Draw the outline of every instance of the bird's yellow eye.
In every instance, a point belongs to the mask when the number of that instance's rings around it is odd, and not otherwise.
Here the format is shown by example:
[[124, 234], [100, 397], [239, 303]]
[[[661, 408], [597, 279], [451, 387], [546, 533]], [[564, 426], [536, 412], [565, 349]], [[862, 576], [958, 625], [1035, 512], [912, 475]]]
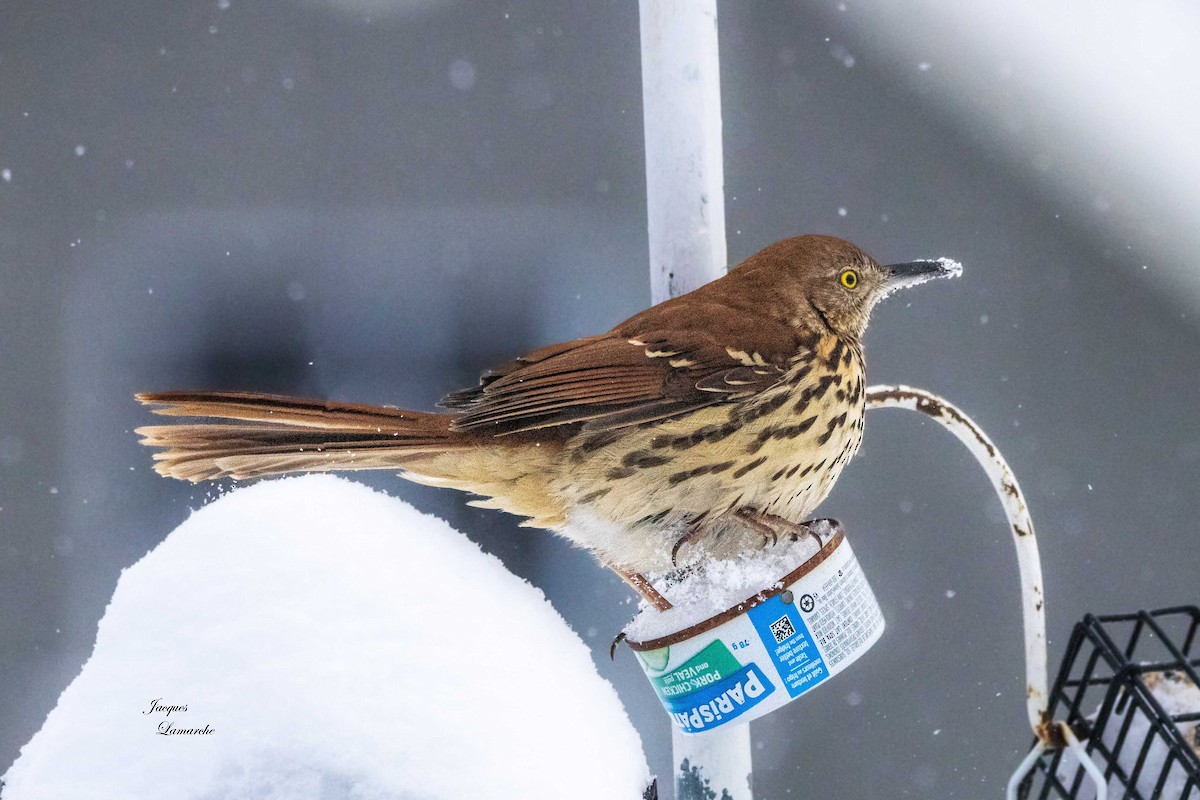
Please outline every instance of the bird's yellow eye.
[[853, 269], [845, 269], [840, 276], [840, 281], [843, 286], [849, 289], [855, 289], [858, 283], [858, 275]]

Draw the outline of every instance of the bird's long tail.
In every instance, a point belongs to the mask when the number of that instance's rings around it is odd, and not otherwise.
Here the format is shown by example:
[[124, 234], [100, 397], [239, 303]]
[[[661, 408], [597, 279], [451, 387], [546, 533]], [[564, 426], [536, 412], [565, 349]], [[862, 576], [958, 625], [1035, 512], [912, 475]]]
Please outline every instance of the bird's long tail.
[[263, 394], [175, 392], [137, 395], [137, 399], [162, 415], [203, 418], [209, 421], [143, 427], [137, 430], [143, 444], [160, 449], [154, 455], [156, 471], [163, 475], [195, 482], [225, 477], [250, 478], [293, 472], [375, 469], [404, 469], [414, 462], [469, 445], [465, 438], [451, 432], [450, 416], [373, 406], [307, 400]]
[[525, 525], [554, 529], [565, 523], [565, 510], [550, 485], [554, 474], [547, 467], [553, 448], [525, 443], [518, 437], [496, 437], [453, 429], [453, 415], [409, 411], [395, 408], [300, 399], [264, 394], [225, 392], [202, 393], [176, 392], [138, 394], [137, 399], [162, 415], [195, 418], [200, 420], [137, 428], [142, 443], [156, 449], [154, 469], [162, 475], [194, 482], [227, 477], [246, 479], [291, 473], [354, 470], [393, 470], [412, 482], [481, 494], [471, 505], [499, 509], [527, 518]]

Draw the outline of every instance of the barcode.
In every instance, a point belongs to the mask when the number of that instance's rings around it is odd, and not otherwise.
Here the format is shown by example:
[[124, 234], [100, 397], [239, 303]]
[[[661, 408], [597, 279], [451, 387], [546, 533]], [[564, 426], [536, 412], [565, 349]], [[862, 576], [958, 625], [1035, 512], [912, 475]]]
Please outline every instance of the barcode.
[[789, 618], [785, 615], [769, 625], [770, 629], [777, 643], [781, 643], [796, 633], [795, 629]]

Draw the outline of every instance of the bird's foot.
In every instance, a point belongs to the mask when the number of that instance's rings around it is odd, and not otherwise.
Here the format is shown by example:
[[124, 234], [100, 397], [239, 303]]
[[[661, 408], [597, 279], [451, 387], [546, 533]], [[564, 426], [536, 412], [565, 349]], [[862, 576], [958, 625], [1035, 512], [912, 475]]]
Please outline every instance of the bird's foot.
[[745, 509], [739, 509], [736, 513], [736, 517], [748, 527], [762, 538], [761, 546], [764, 548], [769, 544], [773, 546], [778, 543], [779, 530], [765, 520], [763, 514]]
[[676, 541], [671, 550], [671, 561], [673, 566], [679, 568], [678, 557], [679, 552], [685, 545], [693, 543], [703, 536], [703, 530], [699, 524], [691, 526], [681, 537], [679, 537]]
[[819, 548], [825, 544], [820, 537], [805, 523], [796, 523], [776, 515], [763, 512], [741, 509], [736, 512], [738, 518], [744, 522], [750, 528], [763, 537], [764, 548], [769, 540], [773, 546], [781, 537], [793, 542], [810, 535], [816, 542]]

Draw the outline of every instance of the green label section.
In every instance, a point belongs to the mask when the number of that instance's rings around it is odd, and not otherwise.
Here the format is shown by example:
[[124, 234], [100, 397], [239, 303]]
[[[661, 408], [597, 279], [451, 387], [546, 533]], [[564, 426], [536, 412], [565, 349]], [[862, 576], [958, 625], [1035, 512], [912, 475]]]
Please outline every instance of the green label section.
[[685, 663], [673, 670], [659, 677], [652, 677], [651, 681], [657, 693], [664, 701], [692, 693], [712, 684], [738, 671], [741, 665], [720, 639], [713, 641]]

